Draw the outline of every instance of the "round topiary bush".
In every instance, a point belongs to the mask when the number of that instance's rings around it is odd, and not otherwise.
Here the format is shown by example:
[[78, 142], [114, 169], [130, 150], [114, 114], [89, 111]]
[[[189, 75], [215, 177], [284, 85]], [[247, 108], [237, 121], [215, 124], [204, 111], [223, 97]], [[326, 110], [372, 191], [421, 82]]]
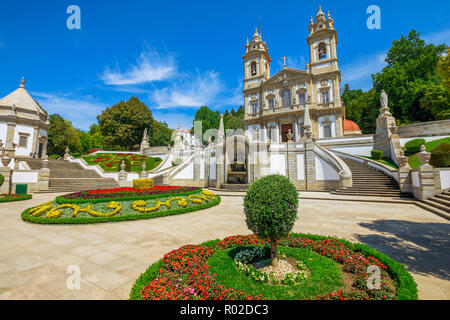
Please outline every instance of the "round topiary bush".
[[380, 160], [382, 159], [384, 155], [384, 151], [380, 150], [372, 150], [371, 153], [372, 158], [377, 159], [375, 160]]
[[0, 187], [3, 185], [4, 181], [4, 177], [1, 173], [0, 175]]
[[443, 143], [431, 150], [431, 153], [430, 164], [435, 167], [450, 167], [450, 143]]
[[417, 153], [421, 151], [420, 150], [421, 145], [425, 145], [426, 142], [425, 139], [414, 139], [410, 141], [408, 141], [405, 145], [405, 147], [407, 155], [412, 155]]
[[272, 266], [277, 266], [278, 262], [278, 257], [277, 248], [280, 241], [290, 233], [297, 218], [298, 198], [298, 194], [296, 188], [286, 177], [279, 175], [271, 175], [257, 180], [251, 185], [244, 198], [244, 211], [248, 228], [254, 232], [257, 236], [268, 241], [271, 246], [271, 262]]

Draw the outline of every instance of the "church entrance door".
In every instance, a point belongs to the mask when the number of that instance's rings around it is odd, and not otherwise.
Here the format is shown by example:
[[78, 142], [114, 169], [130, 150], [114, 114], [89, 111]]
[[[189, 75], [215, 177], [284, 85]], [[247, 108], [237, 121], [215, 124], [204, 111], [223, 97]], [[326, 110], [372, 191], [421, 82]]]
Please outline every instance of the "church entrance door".
[[282, 125], [282, 142], [287, 142], [287, 133], [288, 133], [290, 129], [293, 134], [293, 125], [291, 124], [286, 124]]

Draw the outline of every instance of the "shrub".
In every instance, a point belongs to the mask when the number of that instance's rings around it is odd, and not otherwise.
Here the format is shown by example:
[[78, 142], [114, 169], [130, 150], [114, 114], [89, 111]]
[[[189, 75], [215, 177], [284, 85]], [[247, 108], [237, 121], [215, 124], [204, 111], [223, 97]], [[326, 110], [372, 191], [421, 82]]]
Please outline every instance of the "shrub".
[[450, 167], [450, 143], [443, 143], [431, 150], [431, 153], [430, 164], [435, 167]]
[[55, 160], [59, 159], [61, 156], [57, 154], [54, 154], [50, 156], [50, 159]]
[[154, 184], [154, 180], [152, 179], [137, 179], [133, 180], [133, 187], [140, 190], [153, 188]]
[[[131, 166], [132, 168], [131, 161], [129, 159], [125, 158], [122, 161], [124, 161], [125, 165], [125, 169], [123, 169], [127, 172], [131, 172]], [[122, 162], [118, 165], [118, 171], [121, 171], [121, 164]]]
[[426, 142], [425, 139], [413, 139], [415, 140], [408, 141], [405, 145], [405, 147], [407, 155], [412, 155], [417, 153], [421, 151], [420, 150], [421, 145], [425, 145]]
[[297, 218], [298, 198], [298, 194], [294, 185], [286, 178], [280, 175], [272, 175], [260, 179], [256, 181], [251, 185], [244, 198], [244, 210], [246, 217], [246, 221], [248, 228], [254, 232], [259, 238], [266, 239], [271, 243], [271, 262], [273, 266], [277, 266], [278, 259], [277, 248], [281, 238], [286, 237], [292, 229]]
[[375, 160], [380, 160], [382, 159], [384, 155], [384, 151], [380, 150], [372, 150], [371, 153], [372, 158], [377, 159]]
[[0, 187], [3, 185], [4, 181], [4, 177], [1, 173], [0, 175]]

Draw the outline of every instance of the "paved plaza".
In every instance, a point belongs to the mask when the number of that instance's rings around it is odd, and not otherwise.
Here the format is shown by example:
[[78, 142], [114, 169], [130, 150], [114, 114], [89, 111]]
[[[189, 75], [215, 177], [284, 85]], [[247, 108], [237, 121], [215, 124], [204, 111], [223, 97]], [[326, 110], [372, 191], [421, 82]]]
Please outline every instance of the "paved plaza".
[[[22, 222], [20, 214], [26, 208], [54, 199], [56, 194], [35, 194], [32, 200], [0, 204], [0, 299], [127, 299], [133, 282], [152, 263], [161, 258], [163, 254], [186, 244], [197, 244], [204, 241], [239, 234], [251, 234], [246, 226], [242, 206], [242, 196], [223, 196], [221, 205], [201, 211], [157, 219], [93, 225], [39, 225]], [[420, 299], [450, 299], [450, 222], [411, 203], [380, 203], [330, 199], [323, 192], [323, 199], [300, 199], [299, 219], [295, 225], [294, 232], [310, 233], [336, 236], [365, 243], [387, 254], [394, 259], [404, 264], [413, 275], [418, 285]], [[72, 265], [80, 266], [82, 281], [80, 290], [69, 290], [66, 284], [68, 277], [67, 268]], [[316, 193], [314, 198], [320, 198], [320, 193]]]

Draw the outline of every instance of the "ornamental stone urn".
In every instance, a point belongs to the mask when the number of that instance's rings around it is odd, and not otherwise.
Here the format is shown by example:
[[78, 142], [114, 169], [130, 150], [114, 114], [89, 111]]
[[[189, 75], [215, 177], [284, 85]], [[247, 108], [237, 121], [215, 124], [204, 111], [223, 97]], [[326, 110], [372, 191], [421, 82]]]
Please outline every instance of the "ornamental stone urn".
[[124, 172], [125, 172], [125, 170], [126, 166], [124, 161], [123, 159], [121, 165], [120, 163], [120, 168], [121, 170], [119, 171]]
[[422, 164], [423, 165], [427, 165], [431, 157], [431, 153], [427, 152], [426, 153], [426, 149], [424, 145], [421, 145], [420, 150], [421, 151], [417, 154], [418, 158]]

